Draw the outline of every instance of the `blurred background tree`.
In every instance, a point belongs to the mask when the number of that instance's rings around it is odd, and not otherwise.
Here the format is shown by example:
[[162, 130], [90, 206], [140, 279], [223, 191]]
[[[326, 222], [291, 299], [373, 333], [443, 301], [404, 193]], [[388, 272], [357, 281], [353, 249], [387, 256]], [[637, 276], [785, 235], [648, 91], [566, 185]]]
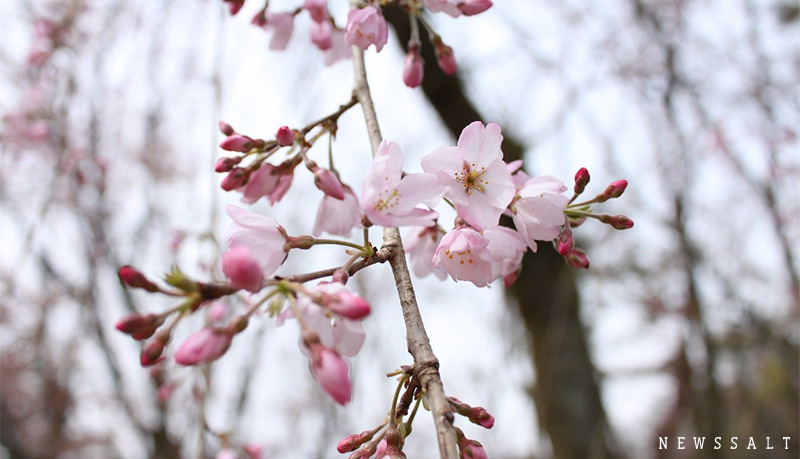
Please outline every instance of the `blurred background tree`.
[[[436, 144], [450, 144], [464, 126], [477, 118], [504, 126], [506, 159], [525, 158], [529, 173], [554, 175], [567, 182], [578, 167], [588, 166], [598, 191], [619, 177], [632, 183], [617, 208], [636, 220], [636, 228], [620, 235], [597, 226], [581, 233], [593, 264], [587, 272], [574, 272], [543, 243], [507, 294], [509, 309], [499, 315], [498, 304], [501, 291], [452, 293], [463, 285], [420, 283], [422, 304], [443, 368], [445, 388], [474, 389], [469, 398], [487, 406], [498, 419], [498, 426], [481, 438], [492, 457], [762, 457], [765, 436], [777, 446], [770, 457], [797, 458], [800, 431], [799, 324], [800, 157], [796, 130], [800, 124], [800, 27], [798, 3], [785, 0], [699, 1], [620, 0], [611, 2], [499, 2], [485, 14], [465, 21], [433, 16], [442, 36], [454, 49], [461, 69], [455, 78], [441, 74], [428, 54], [423, 92], [403, 88], [399, 67], [409, 30], [401, 12], [386, 9], [399, 40], [369, 62], [378, 109], [390, 137], [424, 155]], [[376, 313], [370, 354], [357, 359], [356, 404], [337, 412], [309, 385], [292, 337], [266, 324], [253, 329], [231, 358], [199, 373], [170, 367], [150, 375], [137, 367], [135, 346], [115, 334], [113, 322], [127, 312], [168, 308], [164, 300], [121, 290], [114, 275], [120, 264], [133, 263], [156, 275], [177, 261], [186, 271], [214, 275], [222, 195], [210, 167], [217, 156], [215, 122], [223, 116], [254, 132], [274, 132], [273, 125], [298, 125], [344, 100], [351, 84], [349, 63], [324, 68], [298, 26], [289, 51], [282, 55], [266, 51], [269, 36], [247, 23], [250, 4], [234, 19], [225, 16], [221, 2], [62, 1], [6, 3], [0, 13], [8, 38], [1, 47], [4, 79], [0, 94], [4, 114], [0, 176], [1, 326], [0, 442], [9, 457], [209, 457], [220, 448], [219, 434], [230, 431], [237, 442], [263, 443], [269, 457], [332, 457], [337, 440], [381, 415], [373, 407], [387, 396], [385, 385], [370, 382], [406, 359], [389, 311]], [[684, 450], [657, 450], [659, 436], [755, 437], [759, 449]], [[364, 149], [356, 117], [340, 128], [338, 148]], [[492, 324], [486, 335], [437, 333], [436, 324]], [[383, 280], [376, 276], [361, 281], [378, 303]], [[530, 393], [536, 412], [506, 407]], [[413, 442], [419, 457], [426, 457], [425, 433], [418, 427]], [[270, 8], [294, 8], [296, 2], [273, 1]], [[792, 436], [789, 451], [778, 448], [781, 436]], [[306, 201], [312, 190], [300, 188], [294, 198]], [[342, 18], [347, 5], [331, 4]]]

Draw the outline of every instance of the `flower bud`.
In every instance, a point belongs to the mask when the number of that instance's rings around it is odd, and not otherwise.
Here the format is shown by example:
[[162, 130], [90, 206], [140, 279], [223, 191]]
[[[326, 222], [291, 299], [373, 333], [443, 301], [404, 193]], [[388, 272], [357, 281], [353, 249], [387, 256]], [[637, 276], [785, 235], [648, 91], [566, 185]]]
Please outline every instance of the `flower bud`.
[[408, 47], [409, 48], [404, 60], [403, 67], [403, 80], [406, 86], [413, 88], [417, 87], [422, 83], [424, 75], [424, 61], [420, 55], [418, 45], [414, 44]]
[[372, 430], [368, 430], [360, 433], [348, 436], [341, 440], [337, 447], [337, 451], [340, 453], [345, 453], [354, 451], [358, 448], [364, 443], [371, 440], [376, 432], [377, 431]]
[[306, 0], [303, 6], [309, 13], [311, 17], [314, 22], [319, 23], [327, 22], [328, 20], [327, 0]]
[[624, 215], [618, 215], [611, 216], [607, 215], [603, 215], [599, 216], [599, 220], [603, 223], [608, 224], [614, 228], [620, 230], [629, 229], [634, 226], [634, 222]]
[[338, 200], [344, 200], [344, 189], [340, 181], [332, 171], [319, 167], [314, 172], [314, 179], [315, 185], [327, 195]]
[[219, 128], [222, 134], [229, 136], [235, 134], [235, 131], [231, 125], [223, 121], [219, 121]]
[[466, 16], [470, 16], [479, 14], [489, 9], [493, 5], [492, 1], [488, 0], [462, 0], [458, 5], [458, 9]]
[[491, 429], [493, 426], [495, 421], [492, 415], [487, 412], [483, 407], [475, 407], [470, 410], [468, 415], [468, 419], [472, 422], [481, 426], [487, 429]]
[[569, 266], [578, 269], [582, 268], [584, 269], [588, 268], [590, 264], [588, 256], [581, 248], [574, 247], [565, 258]]
[[317, 48], [323, 51], [329, 50], [333, 45], [333, 31], [331, 23], [328, 20], [323, 22], [313, 22], [309, 28], [309, 33], [312, 43], [317, 46]]
[[604, 202], [610, 199], [620, 197], [624, 192], [628, 184], [627, 180], [624, 179], [613, 182], [600, 194], [596, 196], [595, 201], [599, 203]]
[[574, 194], [579, 195], [584, 191], [586, 186], [590, 180], [590, 176], [588, 170], [583, 167], [576, 172], [575, 177]]
[[521, 269], [518, 270], [503, 276], [502, 278], [503, 280], [504, 287], [508, 288], [512, 286], [516, 281], [518, 278], [521, 271]]
[[248, 444], [243, 446], [243, 449], [250, 459], [263, 459], [263, 450], [260, 444]]
[[174, 358], [177, 363], [183, 365], [193, 365], [210, 362], [219, 358], [227, 351], [231, 344], [233, 335], [218, 329], [208, 327], [202, 329], [189, 337], [183, 343], [175, 353]]
[[251, 254], [247, 247], [240, 245], [232, 247], [230, 251], [224, 254], [221, 258], [222, 271], [234, 287], [256, 293], [262, 289], [263, 279], [263, 274], [260, 266], [258, 262]]
[[159, 292], [160, 290], [158, 286], [149, 280], [140, 272], [127, 264], [119, 269], [118, 276], [122, 284], [134, 288], [140, 288], [150, 292]]
[[238, 157], [233, 157], [235, 158], [227, 157], [223, 157], [218, 159], [215, 165], [215, 172], [221, 173], [223, 172], [227, 172], [231, 171], [234, 167], [236, 165], [242, 160], [242, 156]]
[[225, 138], [219, 145], [219, 147], [227, 151], [243, 152], [247, 152], [254, 147], [254, 141], [249, 137], [237, 134], [233, 134]]
[[349, 403], [352, 395], [352, 387], [349, 375], [349, 365], [336, 351], [326, 348], [318, 344], [311, 347], [311, 363], [312, 371], [317, 381], [324, 390], [338, 403], [342, 405]]
[[267, 25], [266, 10], [264, 7], [255, 14], [251, 20], [251, 24], [260, 27], [264, 27]]
[[446, 45], [440, 40], [435, 40], [435, 51], [438, 65], [443, 72], [448, 75], [453, 75], [457, 70], [457, 65], [452, 48]]
[[229, 12], [231, 16], [235, 15], [240, 11], [244, 4], [245, 0], [225, 0], [228, 4]]
[[115, 327], [121, 332], [129, 334], [136, 340], [141, 340], [146, 339], [152, 336], [160, 325], [163, 324], [164, 318], [153, 314], [142, 315], [136, 314], [131, 314], [118, 321]]
[[165, 348], [171, 337], [171, 329], [168, 328], [156, 334], [154, 338], [143, 346], [140, 356], [140, 362], [143, 367], [151, 366], [159, 362], [163, 359], [163, 355]]
[[242, 187], [246, 185], [249, 179], [250, 174], [250, 170], [245, 168], [235, 167], [228, 174], [221, 182], [221, 188], [226, 191], [231, 191]]
[[560, 235], [557, 242], [557, 249], [558, 253], [562, 256], [566, 256], [570, 252], [574, 246], [574, 240], [572, 231], [570, 226], [567, 224], [563, 226], [563, 227]]
[[293, 145], [295, 137], [292, 129], [287, 126], [281, 126], [276, 133], [276, 138], [278, 142], [279, 146], [284, 147]]
[[359, 320], [370, 314], [371, 310], [370, 306], [366, 300], [346, 289], [343, 289], [336, 294], [328, 295], [323, 293], [323, 305], [327, 307], [335, 313], [352, 320]]
[[458, 446], [461, 454], [459, 455], [464, 459], [488, 459], [487, 455], [481, 443], [476, 440], [467, 439], [466, 437], [461, 438], [463, 439], [459, 439]]

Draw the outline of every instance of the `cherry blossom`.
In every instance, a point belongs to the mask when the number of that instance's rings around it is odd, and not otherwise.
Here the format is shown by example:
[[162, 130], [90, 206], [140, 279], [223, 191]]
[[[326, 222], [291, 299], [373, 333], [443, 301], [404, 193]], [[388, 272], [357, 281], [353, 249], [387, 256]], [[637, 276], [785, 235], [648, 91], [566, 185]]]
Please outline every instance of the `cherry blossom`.
[[522, 258], [528, 247], [524, 239], [520, 236], [518, 232], [506, 227], [499, 227], [483, 231], [482, 235], [489, 240], [488, 249], [491, 254], [493, 262], [492, 264], [493, 278], [503, 277], [506, 287], [510, 286], [514, 281], [522, 263]]
[[271, 276], [285, 260], [288, 253], [286, 232], [276, 221], [269, 217], [252, 212], [235, 206], [230, 205], [226, 207], [226, 213], [234, 220], [226, 234], [229, 248], [239, 245], [245, 246], [253, 257], [258, 260], [262, 272], [265, 277]]
[[515, 188], [510, 173], [502, 159], [503, 155], [501, 148], [502, 138], [500, 126], [491, 122], [485, 127], [481, 122], [477, 121], [467, 126], [460, 135], [457, 147], [440, 147], [421, 159], [422, 168], [425, 172], [434, 173], [446, 190], [445, 196], [453, 202], [459, 215], [474, 228], [479, 231], [497, 226], [499, 218], [514, 197]]
[[273, 34], [268, 47], [273, 50], [285, 50], [291, 37], [293, 30], [293, 22], [294, 16], [290, 13], [276, 13], [266, 12], [266, 23], [263, 27], [267, 30], [271, 30]]
[[221, 257], [221, 264], [223, 273], [230, 281], [234, 287], [243, 289], [254, 293], [261, 290], [264, 277], [258, 262], [251, 254], [249, 249], [245, 246], [241, 245], [236, 245], [231, 248], [232, 249]]
[[253, 204], [263, 197], [270, 195], [278, 186], [281, 176], [278, 168], [268, 163], [263, 163], [256, 171], [251, 173], [246, 184], [238, 189], [243, 195], [241, 201], [247, 204]]
[[485, 237], [470, 227], [460, 227], [451, 231], [443, 237], [436, 250], [433, 260], [434, 266], [442, 268], [455, 280], [470, 281], [478, 287], [484, 287], [494, 280], [493, 270], [494, 260], [488, 248], [490, 241]]
[[435, 225], [428, 227], [415, 227], [405, 236], [404, 241], [405, 250], [409, 257], [412, 269], [416, 276], [423, 278], [432, 273], [442, 281], [447, 277], [447, 272], [442, 268], [434, 265], [433, 260], [436, 250], [441, 240], [445, 233], [439, 226]]
[[435, 175], [424, 173], [408, 174], [402, 178], [403, 157], [399, 146], [395, 143], [384, 140], [379, 146], [372, 164], [363, 182], [361, 198], [361, 205], [368, 219], [374, 224], [386, 226], [404, 226], [408, 225], [431, 226], [438, 216], [437, 212], [428, 209], [416, 208], [419, 203], [433, 207], [441, 197], [442, 190]]
[[367, 6], [361, 9], [356, 8], [349, 11], [345, 32], [345, 40], [348, 45], [354, 45], [366, 50], [370, 45], [374, 45], [379, 53], [388, 40], [388, 30], [386, 22], [379, 9], [372, 6]]
[[341, 200], [332, 197], [326, 194], [323, 198], [319, 206], [316, 219], [312, 233], [316, 238], [324, 232], [345, 237], [349, 237], [352, 233], [353, 228], [360, 224], [362, 212], [357, 198], [351, 189], [346, 184], [343, 188], [343, 199]]
[[324, 390], [338, 403], [342, 405], [348, 404], [352, 396], [352, 384], [349, 375], [349, 364], [335, 351], [318, 344], [311, 347], [311, 369], [317, 381]]
[[559, 236], [561, 231], [560, 227], [565, 223], [564, 211], [568, 203], [568, 198], [562, 193], [568, 189], [563, 183], [551, 176], [544, 176], [530, 179], [522, 186], [510, 207], [514, 223], [518, 232], [534, 252], [538, 249], [535, 240], [551, 240]]

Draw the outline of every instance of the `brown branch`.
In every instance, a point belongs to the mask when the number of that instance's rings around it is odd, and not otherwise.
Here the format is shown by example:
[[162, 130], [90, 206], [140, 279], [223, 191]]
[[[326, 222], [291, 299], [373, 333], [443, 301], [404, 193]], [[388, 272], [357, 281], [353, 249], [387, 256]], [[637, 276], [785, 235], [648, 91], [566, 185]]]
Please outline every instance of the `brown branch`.
[[[444, 459], [455, 459], [459, 457], [456, 442], [456, 436], [452, 425], [453, 415], [446, 398], [438, 368], [439, 362], [432, 350], [419, 310], [410, 276], [400, 235], [397, 228], [385, 228], [383, 247], [393, 253], [389, 260], [393, 272], [405, 323], [408, 351], [412, 355], [416, 374], [426, 392], [431, 409], [436, 429], [440, 455]], [[354, 63], [355, 83], [354, 91], [363, 111], [372, 149], [374, 155], [382, 139], [374, 106], [367, 81], [363, 51], [355, 46], [352, 49]]]

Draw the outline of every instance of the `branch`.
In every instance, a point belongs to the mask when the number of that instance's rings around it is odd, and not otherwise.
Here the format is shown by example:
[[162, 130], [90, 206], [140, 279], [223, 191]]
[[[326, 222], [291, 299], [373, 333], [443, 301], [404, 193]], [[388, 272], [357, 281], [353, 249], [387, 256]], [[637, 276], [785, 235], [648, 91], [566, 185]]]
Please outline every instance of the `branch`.
[[[439, 362], [432, 350], [419, 310], [405, 257], [402, 241], [397, 228], [385, 228], [383, 246], [393, 254], [389, 260], [395, 280], [405, 323], [408, 351], [413, 357], [415, 371], [428, 397], [436, 429], [441, 459], [455, 459], [459, 457], [456, 442], [456, 436], [452, 425], [453, 415], [445, 395], [439, 371]], [[382, 139], [366, 76], [363, 50], [353, 46], [352, 50], [354, 63], [355, 83], [354, 91], [363, 111], [372, 149], [374, 155]]]

